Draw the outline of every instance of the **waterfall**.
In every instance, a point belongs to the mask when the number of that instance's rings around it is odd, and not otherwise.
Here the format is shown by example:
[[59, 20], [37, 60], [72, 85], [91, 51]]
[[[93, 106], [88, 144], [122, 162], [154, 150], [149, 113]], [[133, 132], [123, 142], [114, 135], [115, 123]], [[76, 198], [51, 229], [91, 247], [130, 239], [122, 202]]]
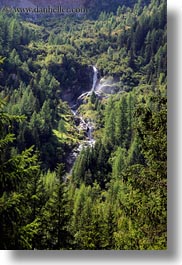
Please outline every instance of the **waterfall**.
[[[74, 163], [78, 155], [81, 151], [83, 149], [89, 147], [93, 148], [95, 144], [95, 140], [93, 136], [94, 128], [94, 123], [89, 119], [85, 119], [80, 115], [78, 110], [79, 104], [80, 103], [77, 103], [70, 107], [70, 108], [73, 115], [78, 124], [76, 125], [79, 131], [85, 132], [84, 133], [84, 138], [77, 147], [74, 148], [70, 154], [70, 155], [67, 160], [67, 161], [70, 166], [69, 173], [67, 174], [71, 174]], [[90, 95], [91, 95], [93, 91], [95, 91], [97, 84], [98, 76], [98, 71], [96, 67], [94, 66], [92, 66], [93, 70], [93, 78], [92, 87], [89, 92], [85, 92], [79, 96], [77, 100], [82, 100], [85, 96]]]
[[92, 66], [94, 72], [93, 77], [93, 81], [91, 90], [87, 92], [82, 93], [78, 98], [78, 100], [83, 99], [85, 96], [90, 95], [91, 95], [93, 91], [95, 91], [96, 86], [98, 78], [97, 75], [98, 75], [98, 71], [96, 67], [94, 66]]
[[95, 90], [98, 77], [97, 78], [98, 72], [98, 71], [96, 67], [94, 65], [93, 68], [94, 73], [93, 78], [93, 83], [91, 91], [92, 92]]

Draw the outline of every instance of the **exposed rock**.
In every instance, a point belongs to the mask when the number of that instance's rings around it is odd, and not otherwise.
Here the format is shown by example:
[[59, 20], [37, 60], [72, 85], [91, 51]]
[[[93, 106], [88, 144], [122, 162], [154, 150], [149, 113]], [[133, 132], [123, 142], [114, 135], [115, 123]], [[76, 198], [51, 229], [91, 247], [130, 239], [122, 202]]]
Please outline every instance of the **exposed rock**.
[[114, 80], [112, 76], [108, 76], [110, 77], [106, 77], [102, 78], [97, 86], [96, 93], [99, 94], [114, 94], [119, 92], [120, 88], [119, 84], [116, 82]]
[[120, 88], [118, 88], [120, 87], [116, 85], [118, 84], [113, 84], [111, 85], [105, 85], [101, 86], [99, 90], [101, 93], [110, 94], [114, 94], [118, 92]]
[[80, 65], [79, 65], [76, 78], [76, 82], [75, 82], [71, 84], [70, 82], [70, 86], [69, 88], [65, 87], [64, 92], [65, 93], [62, 93], [61, 97], [63, 101], [67, 101], [69, 104], [71, 106], [77, 103], [78, 105], [83, 101], [79, 102], [78, 101], [78, 99], [81, 94], [89, 92], [91, 90], [93, 79], [93, 73], [92, 66]]

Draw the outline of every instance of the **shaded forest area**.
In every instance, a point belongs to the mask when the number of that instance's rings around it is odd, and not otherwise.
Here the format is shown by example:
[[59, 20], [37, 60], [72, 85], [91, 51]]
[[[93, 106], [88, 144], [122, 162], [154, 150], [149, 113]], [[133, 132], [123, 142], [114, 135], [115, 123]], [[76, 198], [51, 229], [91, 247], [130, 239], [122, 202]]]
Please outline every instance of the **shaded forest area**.
[[[167, 248], [167, 99], [167, 21], [166, 0], [132, 1], [132, 5], [113, 6], [113, 10], [103, 9], [102, 5], [106, 0], [99, 3], [97, 16], [91, 13], [87, 17], [69, 16], [25, 20], [16, 14], [8, 14], [0, 12], [0, 171], [0, 248], [5, 249], [96, 250], [158, 250]], [[108, 97], [99, 98], [93, 93], [79, 108], [79, 112], [84, 116], [92, 119], [95, 124], [94, 137], [96, 141], [95, 146], [83, 149], [78, 156], [70, 174], [67, 169], [67, 159], [71, 152], [84, 138], [83, 133], [77, 130], [76, 122], [69, 106], [70, 102], [64, 101], [65, 95], [72, 94], [75, 99], [84, 91], [88, 91], [92, 85], [91, 65], [96, 65], [101, 77], [108, 77], [117, 82], [118, 92]]]

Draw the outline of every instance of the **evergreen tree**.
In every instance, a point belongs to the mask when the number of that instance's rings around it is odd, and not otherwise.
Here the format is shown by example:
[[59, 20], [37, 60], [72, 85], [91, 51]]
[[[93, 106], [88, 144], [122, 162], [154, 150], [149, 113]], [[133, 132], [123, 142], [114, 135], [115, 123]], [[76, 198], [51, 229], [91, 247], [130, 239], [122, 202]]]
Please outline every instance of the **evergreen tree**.
[[1, 132], [0, 147], [1, 151], [0, 158], [1, 167], [0, 168], [0, 173], [1, 177], [0, 184], [0, 193], [1, 209], [0, 213], [1, 219], [0, 232], [2, 241], [1, 242], [1, 249], [25, 249], [30, 248], [30, 244], [26, 240], [26, 233], [22, 233], [23, 226], [27, 221], [26, 217], [28, 213], [28, 209], [24, 208], [24, 188], [30, 177], [34, 175], [38, 171], [39, 167], [37, 164], [37, 157], [33, 154], [33, 148], [24, 151], [20, 154], [13, 153], [12, 157], [10, 150], [11, 143], [15, 140], [15, 136], [7, 131], [7, 125], [10, 129], [13, 120], [18, 120], [21, 118], [17, 116], [13, 116], [6, 114], [3, 110], [3, 102], [1, 102], [1, 109], [0, 113], [1, 119], [0, 128]]
[[127, 135], [128, 121], [127, 117], [128, 113], [127, 114], [128, 109], [126, 97], [122, 97], [120, 101], [119, 102], [117, 109], [116, 124], [115, 130], [115, 134], [116, 142], [117, 142], [119, 146], [124, 147], [126, 146], [127, 140]]

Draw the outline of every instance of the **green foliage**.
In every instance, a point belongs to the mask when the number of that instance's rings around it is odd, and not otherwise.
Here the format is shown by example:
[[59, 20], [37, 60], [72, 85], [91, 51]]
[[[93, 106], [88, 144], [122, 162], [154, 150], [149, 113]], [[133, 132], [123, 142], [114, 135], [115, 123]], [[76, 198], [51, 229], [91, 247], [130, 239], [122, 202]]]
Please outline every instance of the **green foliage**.
[[[85, 17], [72, 16], [47, 19], [43, 18], [29, 22], [14, 14], [8, 15], [0, 11], [0, 95], [4, 100], [0, 102], [0, 225], [0, 249], [41, 249], [120, 250], [159, 250], [167, 248], [167, 170], [166, 166], [167, 154], [166, 88], [167, 76], [166, 62], [167, 58], [166, 35], [166, 0], [140, 1], [111, 1], [103, 0], [92, 2], [89, 14]], [[79, 95], [91, 89], [93, 80], [93, 73], [91, 65], [96, 65], [99, 70], [99, 77], [110, 82], [107, 87], [114, 88], [115, 95], [99, 97], [94, 92], [81, 103], [76, 116], [72, 115], [69, 106], [74, 104]], [[75, 157], [80, 140], [87, 138], [78, 130], [79, 114], [95, 123], [94, 133], [95, 145], [85, 148]], [[70, 162], [73, 156], [76, 161]]]
[[28, 183], [33, 175], [38, 173], [39, 167], [37, 160], [37, 155], [33, 154], [33, 147], [22, 152], [23, 153], [17, 154], [14, 152], [10, 153], [12, 143], [15, 139], [14, 135], [9, 133], [5, 128], [10, 124], [12, 120], [18, 121], [19, 117], [9, 115], [4, 112], [1, 105], [0, 115], [1, 117], [1, 124], [0, 128], [1, 132], [0, 147], [1, 145], [0, 154], [0, 202], [1, 206], [0, 215], [1, 221], [0, 232], [2, 241], [1, 242], [1, 249], [18, 249], [30, 247], [28, 242], [25, 243], [26, 239], [26, 233], [21, 235], [21, 230], [24, 225], [29, 226], [25, 223], [29, 221], [21, 218], [29, 215], [29, 211], [25, 207], [25, 202], [30, 197], [26, 197], [27, 188], [29, 184]]

